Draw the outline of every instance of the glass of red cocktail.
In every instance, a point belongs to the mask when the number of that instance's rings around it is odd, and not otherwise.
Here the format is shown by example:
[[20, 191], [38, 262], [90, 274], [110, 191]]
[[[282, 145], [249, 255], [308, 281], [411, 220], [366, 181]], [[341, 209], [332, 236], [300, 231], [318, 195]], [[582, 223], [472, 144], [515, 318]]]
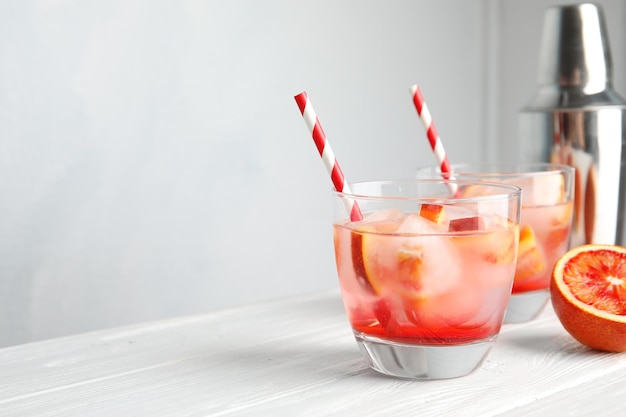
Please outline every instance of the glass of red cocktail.
[[[469, 373], [481, 363], [499, 334], [512, 289], [519, 238], [520, 190], [517, 186], [471, 181], [447, 181], [439, 179], [403, 180], [349, 183], [350, 193], [335, 191], [334, 242], [338, 275], [343, 301], [356, 341], [369, 365], [378, 372], [401, 377], [431, 379], [458, 377]], [[345, 207], [359, 207], [361, 215], [350, 217]]]
[[[536, 317], [547, 303], [549, 296], [549, 284], [552, 270], [556, 262], [568, 249], [573, 207], [573, 191], [574, 169], [566, 165], [547, 163], [519, 163], [517, 164], [466, 164], [452, 165], [452, 176], [458, 179], [497, 182], [519, 186], [522, 190], [519, 251], [511, 299], [506, 314], [505, 323], [525, 322]], [[441, 175], [438, 167], [418, 168], [418, 177], [432, 177]]]

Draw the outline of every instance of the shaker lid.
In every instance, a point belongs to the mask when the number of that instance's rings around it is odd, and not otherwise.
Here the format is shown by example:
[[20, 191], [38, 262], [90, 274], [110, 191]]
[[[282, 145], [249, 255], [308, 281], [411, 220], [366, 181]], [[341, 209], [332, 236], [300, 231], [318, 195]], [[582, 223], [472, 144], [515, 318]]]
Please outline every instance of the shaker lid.
[[607, 106], [626, 106], [626, 102], [612, 87], [612, 61], [608, 36], [603, 12], [600, 6], [588, 3], [574, 5], [556, 6], [548, 8], [545, 12], [537, 75], [538, 89], [535, 96], [526, 107], [526, 110], [556, 109]]

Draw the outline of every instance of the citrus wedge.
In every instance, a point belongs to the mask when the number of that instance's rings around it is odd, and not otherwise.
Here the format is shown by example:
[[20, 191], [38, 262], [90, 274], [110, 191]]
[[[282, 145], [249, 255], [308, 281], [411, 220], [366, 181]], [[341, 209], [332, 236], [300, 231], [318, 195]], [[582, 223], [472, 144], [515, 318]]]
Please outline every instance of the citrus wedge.
[[358, 226], [351, 234], [351, 249], [352, 261], [356, 278], [364, 287], [368, 288], [373, 292], [378, 294], [380, 290], [379, 286], [372, 282], [370, 278], [371, 268], [369, 272], [366, 268], [363, 255], [363, 241], [367, 233], [390, 233], [396, 230], [400, 223], [392, 218], [386, 218], [374, 222]]
[[569, 251], [558, 260], [553, 270], [550, 290], [554, 311], [566, 330], [579, 342], [589, 347], [604, 351], [619, 352], [626, 351], [626, 248], [620, 246], [591, 244], [577, 247]]
[[420, 208], [420, 216], [433, 222], [439, 225], [443, 224], [446, 220], [445, 210], [443, 206], [438, 204], [422, 204]]
[[520, 232], [518, 256], [515, 277], [515, 283], [529, 279], [543, 271], [546, 265], [540, 250], [538, 248], [534, 232], [530, 227], [526, 225], [521, 228]]

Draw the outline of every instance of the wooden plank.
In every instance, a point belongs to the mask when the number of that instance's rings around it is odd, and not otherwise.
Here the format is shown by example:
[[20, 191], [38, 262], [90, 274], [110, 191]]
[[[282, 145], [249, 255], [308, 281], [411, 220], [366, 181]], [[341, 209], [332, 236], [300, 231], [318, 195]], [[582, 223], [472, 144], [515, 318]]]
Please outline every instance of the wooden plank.
[[[207, 415], [369, 415], [450, 415], [519, 415], [534, 411], [570, 411], [573, 416], [586, 399], [601, 398], [604, 404], [595, 408], [588, 406], [587, 411], [617, 410], [619, 395], [604, 393], [617, 386], [626, 366], [626, 355], [600, 353], [584, 348], [567, 335], [548, 308], [539, 320], [529, 323], [505, 326], [500, 338], [481, 368], [466, 377], [442, 381], [414, 381], [386, 377], [368, 369], [361, 358], [348, 326], [340, 299], [336, 293], [324, 293], [231, 310], [79, 335], [0, 350], [0, 415], [95, 416], [119, 415], [184, 416]], [[623, 388], [611, 392], [623, 393]]]
[[[624, 384], [624, 372], [622, 368], [620, 372], [612, 371], [605, 374], [599, 373], [592, 379], [583, 380], [585, 382], [572, 387], [539, 399], [530, 405], [534, 415], [545, 416], [560, 416], [564, 415], [575, 416], [622, 416], [626, 414], [626, 407], [624, 403], [626, 396], [626, 384]], [[506, 414], [511, 417], [520, 416], [528, 416], [528, 408], [523, 407], [512, 410]]]

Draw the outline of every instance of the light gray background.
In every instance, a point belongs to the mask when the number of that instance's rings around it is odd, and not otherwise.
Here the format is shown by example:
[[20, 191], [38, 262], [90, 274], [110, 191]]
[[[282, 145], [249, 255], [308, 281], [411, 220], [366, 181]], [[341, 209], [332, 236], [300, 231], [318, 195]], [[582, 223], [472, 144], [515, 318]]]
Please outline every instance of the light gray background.
[[[514, 158], [518, 110], [533, 94], [543, 15], [547, 5], [572, 2], [496, 0], [389, 1], [359, 0], [301, 2], [286, 0], [179, 1], [151, 0], [3, 0], [0, 9], [0, 346], [118, 325], [228, 307], [290, 295], [337, 287], [331, 237], [330, 182], [292, 96], [307, 90], [348, 180], [412, 176], [416, 166], [435, 163], [411, 101], [408, 87], [419, 82], [451, 160], [472, 162]], [[626, 93], [626, 1], [603, 0], [613, 54], [616, 90]]]

